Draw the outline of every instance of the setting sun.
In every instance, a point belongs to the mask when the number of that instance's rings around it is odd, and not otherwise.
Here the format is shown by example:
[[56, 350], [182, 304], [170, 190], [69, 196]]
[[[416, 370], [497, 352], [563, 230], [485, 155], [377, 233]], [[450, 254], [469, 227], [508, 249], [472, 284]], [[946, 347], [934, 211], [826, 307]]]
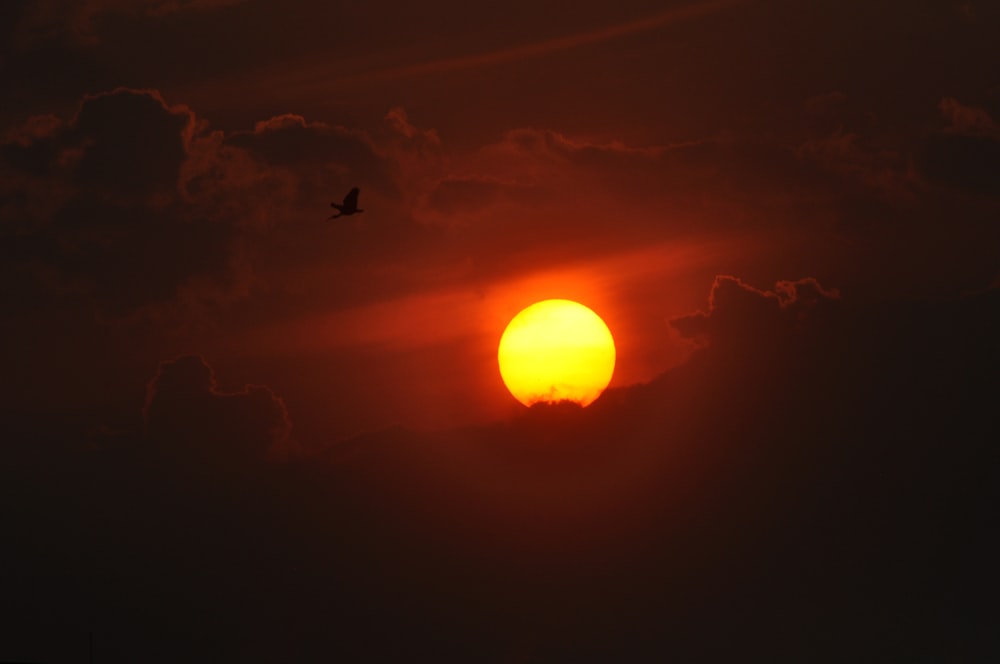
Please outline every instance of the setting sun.
[[526, 406], [541, 402], [572, 401], [586, 407], [599, 396], [608, 385], [614, 369], [616, 354], [613, 337], [604, 321], [586, 306], [569, 300], [555, 299], [538, 302], [524, 309], [513, 318], [504, 331], [498, 349], [498, 360], [502, 379], [514, 397]]

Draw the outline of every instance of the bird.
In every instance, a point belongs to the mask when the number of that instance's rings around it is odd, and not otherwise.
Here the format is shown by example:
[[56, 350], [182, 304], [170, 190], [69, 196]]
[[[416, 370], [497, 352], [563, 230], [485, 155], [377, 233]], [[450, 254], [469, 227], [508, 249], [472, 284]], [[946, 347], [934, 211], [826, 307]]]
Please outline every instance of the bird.
[[335, 203], [331, 203], [331, 207], [335, 208], [339, 212], [327, 218], [328, 220], [335, 219], [344, 215], [350, 215], [363, 212], [363, 210], [358, 208], [358, 204], [359, 188], [354, 186], [344, 198], [341, 204]]

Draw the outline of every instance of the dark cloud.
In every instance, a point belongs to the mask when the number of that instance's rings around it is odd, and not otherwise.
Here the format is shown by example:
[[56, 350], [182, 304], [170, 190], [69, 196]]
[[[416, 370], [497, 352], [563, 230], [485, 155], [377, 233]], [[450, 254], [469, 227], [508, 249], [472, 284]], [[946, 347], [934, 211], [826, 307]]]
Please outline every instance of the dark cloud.
[[[756, 136], [734, 133], [674, 144], [634, 147], [627, 144], [576, 139], [557, 132], [527, 128], [507, 133], [502, 141], [485, 147], [472, 167], [465, 168], [463, 174], [525, 183], [547, 194], [547, 229], [567, 219], [561, 229], [605, 242], [634, 242], [658, 224], [663, 235], [692, 234], [752, 233], [769, 244], [791, 242], [799, 247], [783, 253], [782, 259], [796, 271], [836, 276], [845, 287], [923, 294], [981, 287], [993, 279], [996, 255], [994, 202], [984, 198], [964, 199], [960, 188], [936, 186], [959, 177], [982, 193], [991, 192], [993, 137], [947, 131], [930, 140], [934, 161], [921, 156], [927, 133], [909, 128], [893, 131], [854, 108], [819, 123], [781, 116], [774, 119], [789, 124], [777, 133]], [[516, 225], [519, 219], [538, 233], [539, 201], [527, 198], [521, 215], [501, 214], [497, 224]], [[955, 265], [947, 274], [926, 272], [927, 263]], [[871, 281], [889, 262], [898, 268], [892, 275]], [[988, 126], [977, 111], [964, 124]], [[847, 103], [846, 94], [812, 104]], [[608, 225], [609, 214], [615, 218], [614, 231]], [[491, 201], [492, 192], [483, 192], [483, 200]], [[503, 201], [518, 205], [517, 197]], [[967, 257], [955, 263], [958, 253]]]
[[708, 311], [691, 314], [673, 319], [670, 323], [683, 337], [728, 347], [735, 345], [751, 347], [763, 343], [770, 347], [781, 343], [796, 327], [804, 324], [815, 308], [840, 298], [837, 289], [826, 289], [813, 278], [777, 282], [773, 290], [760, 290], [733, 276], [721, 275], [715, 278], [710, 294]]
[[556, 131], [521, 128], [509, 131], [505, 135], [502, 141], [513, 149], [529, 153], [566, 156], [578, 153], [622, 152], [639, 153], [656, 153], [637, 149], [631, 149], [620, 143], [599, 143], [587, 141], [575, 141]]
[[633, 147], [619, 141], [598, 142], [590, 140], [575, 139], [556, 131], [544, 129], [521, 128], [506, 132], [501, 141], [494, 145], [488, 146], [487, 151], [517, 155], [528, 158], [559, 162], [570, 162], [590, 167], [606, 167], [610, 166], [625, 167], [639, 160], [647, 166], [655, 164], [658, 157], [670, 151], [671, 147]]
[[191, 179], [190, 165], [207, 139], [198, 137], [195, 114], [185, 106], [169, 106], [157, 91], [122, 89], [85, 97], [74, 117], [64, 123], [51, 116], [35, 118], [9, 133], [0, 150], [0, 166], [4, 171], [0, 216], [4, 221], [3, 242], [10, 269], [49, 274], [41, 282], [37, 275], [25, 284], [23, 273], [16, 290], [51, 297], [87, 295], [101, 312], [115, 316], [129, 315], [148, 305], [168, 304], [180, 298], [224, 298], [246, 252], [246, 229], [254, 226], [236, 203], [246, 196], [202, 183], [212, 194], [196, 200], [180, 184]]
[[222, 463], [238, 463], [248, 458], [255, 459], [289, 454], [294, 447], [290, 437], [291, 423], [284, 402], [265, 386], [249, 385], [237, 392], [225, 392], [218, 388], [214, 372], [201, 356], [183, 356], [161, 364], [156, 375], [149, 383], [143, 412], [146, 435], [151, 442], [170, 451], [175, 448], [195, 459], [202, 458], [217, 460]]
[[386, 114], [385, 119], [391, 129], [401, 136], [411, 141], [418, 150], [435, 150], [440, 148], [441, 142], [440, 136], [436, 130], [419, 128], [410, 121], [408, 114], [403, 107], [394, 107]]
[[[998, 486], [990, 460], [999, 425], [992, 405], [1000, 302], [995, 291], [937, 304], [895, 302], [868, 307], [840, 299], [812, 279], [782, 281], [772, 290], [754, 289], [733, 276], [717, 279], [703, 323], [719, 338], [784, 328], [782, 343], [733, 349], [716, 342], [648, 384], [610, 391], [586, 410], [562, 405], [532, 409], [505, 422], [432, 433], [390, 428], [331, 445], [325, 453], [283, 464], [243, 465], [288, 435], [288, 416], [269, 389], [220, 390], [204, 359], [188, 356], [164, 363], [150, 387], [145, 417], [152, 445], [114, 446], [52, 458], [53, 442], [12, 443], [0, 448], [0, 475], [11, 498], [0, 509], [29, 505], [31, 517], [7, 519], [5, 534], [20, 544], [5, 552], [7, 597], [30, 627], [46, 615], [49, 633], [20, 632], [12, 643], [75, 642], [69, 633], [84, 607], [95, 624], [115, 626], [113, 639], [95, 628], [95, 642], [111, 653], [149, 653], [152, 661], [176, 660], [182, 650], [203, 654], [178, 626], [212, 628], [212, 658], [258, 661], [332, 654], [352, 659], [391, 660], [406, 656], [468, 661], [525, 653], [537, 661], [596, 661], [674, 657], [728, 660], [782, 653], [795, 660], [841, 661], [861, 651], [886, 660], [960, 655], [965, 660], [992, 659], [992, 599], [984, 582], [997, 559], [992, 517]], [[159, 629], [181, 634], [164, 641]], [[803, 317], [823, 324], [793, 325]]]
[[63, 150], [80, 150], [81, 154], [74, 168], [76, 182], [92, 191], [146, 195], [175, 193], [180, 169], [187, 156], [187, 145], [194, 128], [194, 115], [187, 107], [169, 107], [156, 91], [118, 89], [114, 92], [85, 98], [63, 141]]
[[832, 214], [845, 232], [868, 227], [853, 212], [862, 204], [881, 208], [880, 224], [911, 199], [906, 156], [868, 143], [863, 135], [840, 128], [829, 134], [810, 135], [807, 139], [775, 139], [737, 135], [725, 135], [659, 146], [632, 146], [616, 141], [602, 143], [573, 139], [556, 132], [530, 129], [507, 132], [502, 142], [486, 147], [483, 153], [493, 158], [495, 171], [509, 178], [514, 173], [537, 184], [554, 185], [580, 196], [579, 182], [586, 181], [585, 191], [591, 196], [605, 196], [622, 210], [632, 210], [631, 217], [655, 206], [671, 217], [697, 217], [714, 228], [734, 227], [740, 218], [753, 217], [757, 229], [806, 224], [820, 229]]
[[949, 125], [946, 129], [930, 135], [918, 157], [918, 162], [923, 174], [931, 180], [970, 193], [994, 196], [1000, 191], [1000, 130], [986, 111], [982, 108], [965, 106], [953, 98], [944, 98], [938, 106]]
[[270, 165], [292, 168], [305, 180], [316, 180], [317, 187], [327, 188], [332, 184], [354, 184], [374, 187], [384, 192], [394, 192], [395, 186], [392, 162], [380, 153], [367, 133], [321, 122], [309, 122], [299, 115], [287, 114], [256, 123], [253, 132], [236, 132], [225, 138], [225, 144], [241, 148]]
[[985, 109], [978, 107], [967, 106], [952, 97], [945, 97], [939, 104], [939, 109], [944, 117], [950, 122], [950, 130], [964, 133], [995, 134], [999, 129]]
[[31, 117], [21, 126], [9, 131], [5, 141], [0, 148], [0, 154], [4, 163], [16, 172], [34, 176], [47, 176], [57, 155], [58, 145], [54, 139], [57, 132], [61, 129], [62, 123], [59, 119], [51, 115]]
[[180, 170], [188, 154], [188, 145], [194, 131], [195, 119], [193, 112], [185, 106], [168, 106], [157, 91], [120, 88], [114, 91], [85, 97], [74, 117], [65, 123], [52, 116], [39, 116], [8, 132], [7, 139], [0, 147], [0, 157], [12, 173], [15, 185], [30, 184], [32, 178], [44, 179], [51, 196], [58, 197], [62, 193], [76, 194], [100, 201], [135, 203], [167, 203], [176, 192]]

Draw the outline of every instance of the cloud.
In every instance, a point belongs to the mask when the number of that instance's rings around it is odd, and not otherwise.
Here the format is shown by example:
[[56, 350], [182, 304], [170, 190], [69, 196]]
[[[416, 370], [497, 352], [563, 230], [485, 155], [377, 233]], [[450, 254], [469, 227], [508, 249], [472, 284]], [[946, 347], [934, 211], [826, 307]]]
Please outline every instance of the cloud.
[[394, 107], [386, 114], [385, 119], [389, 125], [395, 132], [408, 139], [434, 147], [439, 147], [441, 142], [440, 137], [435, 129], [420, 129], [410, 122], [407, 112], [403, 107]]
[[[989, 516], [996, 485], [975, 468], [989, 457], [995, 422], [988, 407], [990, 392], [977, 380], [996, 367], [997, 296], [938, 304], [890, 303], [868, 306], [842, 299], [815, 279], [781, 280], [771, 289], [756, 289], [735, 276], [717, 277], [707, 311], [698, 317], [696, 333], [713, 334], [713, 343], [683, 365], [646, 384], [611, 391], [588, 408], [538, 408], [504, 423], [422, 436], [391, 430], [350, 440], [340, 456], [347, 472], [369, 485], [395, 486], [408, 508], [398, 519], [421, 526], [440, 560], [456, 532], [462, 532], [458, 558], [493, 575], [492, 560], [525, 560], [515, 605], [540, 597], [536, 578], [558, 579], [560, 599], [612, 635], [594, 639], [611, 651], [705, 654], [706, 636], [722, 630], [742, 636], [715, 651], [722, 660], [771, 647], [770, 637], [754, 640], [770, 624], [794, 625], [792, 650], [806, 658], [829, 647], [811, 638], [819, 625], [849, 626], [835, 648], [846, 653], [868, 644], [888, 652], [948, 649], [955, 634], [988, 623], [988, 599], [974, 582], [992, 566], [993, 556], [978, 550], [992, 535]], [[913, 644], [904, 625], [941, 623], [927, 592], [941, 598], [957, 592], [984, 602], [963, 602], [963, 616], [946, 639], [932, 629], [927, 643]], [[684, 637], [664, 645], [662, 626], [669, 616], [685, 616]], [[572, 659], [600, 648], [576, 631]], [[900, 641], [884, 645], [886, 614], [901, 626]], [[539, 641], [556, 650], [560, 638], [547, 628]], [[879, 608], [866, 616], [856, 613], [858, 600]], [[973, 559], [975, 570], [942, 561]], [[918, 603], [911, 592], [915, 578], [923, 580]], [[960, 547], [948, 535], [960, 532]]]
[[946, 97], [941, 100], [938, 107], [942, 114], [950, 123], [949, 130], [964, 133], [973, 133], [988, 134], [995, 133], [998, 128], [996, 124], [986, 111], [979, 107], [973, 107], [964, 105], [954, 98]]
[[655, 166], [658, 159], [673, 151], [682, 150], [696, 143], [671, 146], [631, 146], [616, 140], [603, 142], [571, 137], [557, 131], [547, 129], [519, 128], [506, 131], [500, 142], [483, 147], [483, 153], [492, 156], [537, 160], [550, 163], [571, 163], [589, 167], [604, 168], [608, 167], [629, 168], [630, 173], [635, 170], [634, 166], [640, 164], [647, 167]]
[[840, 299], [839, 290], [825, 288], [814, 278], [778, 281], [773, 290], [758, 289], [733, 276], [721, 275], [715, 277], [710, 294], [708, 310], [671, 319], [671, 325], [685, 338], [723, 347], [751, 347], [761, 344], [773, 346], [792, 333], [818, 308]]
[[[796, 660], [847, 659], [860, 650], [885, 659], [955, 653], [977, 661], [993, 646], [977, 638], [992, 627], [991, 596], [980, 581], [993, 570], [997, 487], [992, 459], [997, 429], [991, 382], [997, 373], [998, 293], [939, 303], [836, 303], [830, 290], [809, 279], [782, 281], [772, 289], [755, 289], [736, 277], [719, 277], [707, 313], [727, 322], [734, 336], [764, 320], [822, 318], [822, 325], [792, 326], [785, 343], [730, 350], [715, 344], [651, 383], [613, 390], [586, 409], [563, 406], [525, 410], [510, 420], [444, 431], [410, 431], [397, 427], [358, 436], [316, 455], [281, 464], [250, 463], [288, 434], [287, 412], [266, 388], [222, 391], [204, 360], [191, 355], [164, 363], [150, 386], [146, 414], [151, 444], [69, 452], [54, 441], [18, 440], [0, 447], [0, 478], [11, 497], [4, 520], [14, 547], [5, 560], [18, 571], [6, 589], [20, 615], [47, 617], [36, 643], [73, 638], [80, 611], [125, 627], [108, 648], [154, 652], [172, 661], [199, 650], [182, 639], [187, 630], [215, 629], [212, 658], [264, 661], [338, 653], [352, 660], [427, 657], [473, 661], [526, 649], [542, 661], [669, 658], [729, 660], [774, 654], [775, 625], [780, 625], [781, 650]], [[814, 635], [834, 625], [839, 638], [818, 643]], [[164, 645], [159, 630], [174, 630], [183, 636]], [[663, 624], [684, 624], [665, 640]], [[373, 630], [399, 638], [372, 641]], [[27, 463], [11, 453], [21, 445]]]
[[961, 191], [995, 197], [1000, 190], [1000, 130], [985, 109], [962, 105], [955, 98], [943, 98], [939, 106], [942, 114], [949, 123], [948, 127], [929, 136], [919, 157], [919, 163], [923, 172], [930, 180], [953, 187]]
[[544, 226], [548, 232], [572, 223], [575, 236], [588, 241], [588, 230], [607, 229], [607, 212], [610, 208], [622, 221], [621, 231], [633, 219], [643, 223], [674, 194], [687, 197], [694, 192], [684, 188], [677, 176], [686, 182], [699, 177], [687, 171], [677, 174], [677, 162], [683, 160], [691, 146], [633, 146], [616, 140], [602, 141], [572, 136], [549, 129], [519, 128], [507, 131], [497, 140], [469, 154], [449, 161], [440, 176], [428, 182], [418, 202], [418, 213], [429, 213], [438, 222], [451, 216], [456, 226], [466, 225], [473, 218], [481, 228], [494, 227], [510, 235], [518, 223], [538, 231]]
[[805, 140], [795, 149], [795, 155], [800, 167], [817, 169], [820, 173], [826, 176], [825, 187], [832, 192], [836, 192], [842, 199], [865, 197], [871, 200], [897, 204], [911, 201], [914, 196], [912, 183], [908, 171], [907, 156], [896, 151], [867, 144], [862, 136], [854, 132], [838, 130], [830, 134]]
[[416, 128], [401, 108], [391, 110], [386, 122], [390, 130], [374, 137], [365, 131], [313, 121], [291, 113], [258, 121], [252, 131], [214, 131], [187, 106], [169, 104], [157, 90], [121, 88], [84, 97], [73, 117], [38, 116], [4, 132], [0, 145], [0, 218], [3, 222], [4, 288], [9, 302], [71, 302], [76, 309], [92, 309], [101, 317], [119, 320], [162, 316], [178, 321], [192, 311], [205, 312], [244, 297], [262, 269], [282, 270], [284, 258], [272, 251], [275, 241], [298, 243], [301, 234], [285, 230], [305, 219], [321, 222], [329, 200], [341, 198], [351, 186], [360, 186], [365, 200], [381, 214], [380, 230], [386, 243], [399, 245], [412, 213], [401, 193], [415, 196], [423, 187], [408, 182], [440, 177], [440, 148], [435, 131]]
[[891, 206], [909, 201], [905, 159], [900, 155], [868, 148], [856, 134], [843, 132], [808, 139], [799, 144], [736, 136], [719, 136], [663, 145], [630, 145], [620, 141], [597, 141], [548, 130], [524, 129], [509, 130], [500, 141], [482, 148], [478, 172], [562, 190], [564, 195], [599, 196], [620, 212], [635, 206], [634, 214], [659, 209], [672, 218], [698, 217], [701, 226], [727, 227], [752, 214], [757, 228], [802, 223], [802, 217], [821, 207], [847, 217], [842, 209], [859, 200]]
[[25, 124], [10, 131], [0, 149], [0, 158], [19, 175], [41, 177], [48, 176], [61, 180], [64, 185], [88, 189], [92, 194], [108, 197], [132, 199], [157, 195], [168, 196], [176, 189], [179, 170], [186, 157], [188, 144], [194, 131], [195, 119], [193, 112], [186, 106], [169, 106], [156, 90], [119, 88], [113, 91], [84, 97], [74, 117], [65, 123], [51, 115], [30, 118]]
[[320, 122], [311, 122], [296, 114], [284, 114], [256, 123], [253, 132], [235, 132], [225, 137], [223, 145], [241, 148], [268, 166], [285, 168], [294, 173], [297, 181], [303, 188], [301, 195], [307, 199], [320, 193], [328, 194], [331, 184], [339, 184], [346, 191], [351, 186], [372, 187], [385, 194], [396, 193], [396, 175], [393, 161], [383, 155], [366, 132]]
[[[92, 298], [98, 309], [113, 316], [129, 315], [144, 307], [174, 301], [182, 291], [217, 296], [227, 291], [242, 235], [240, 218], [222, 216], [189, 205], [179, 190], [181, 175], [189, 159], [198, 126], [194, 113], [185, 106], [169, 106], [157, 91], [120, 88], [110, 92], [84, 97], [76, 114], [66, 123], [49, 117], [34, 119], [8, 135], [8, 141], [0, 147], [0, 167], [6, 171], [0, 217], [16, 222], [5, 227], [3, 248], [10, 261], [31, 271], [42, 265], [48, 276], [17, 286], [22, 292], [35, 286], [40, 298], [83, 295]], [[191, 290], [197, 280], [219, 286]]]
[[285, 114], [258, 123], [253, 132], [210, 131], [188, 106], [168, 104], [157, 90], [123, 88], [84, 97], [77, 112], [66, 121], [50, 115], [36, 117], [6, 132], [0, 148], [0, 218], [5, 222], [2, 250], [19, 274], [8, 283], [27, 281], [47, 296], [88, 297], [102, 315], [121, 317], [156, 308], [225, 302], [244, 293], [268, 234], [291, 219], [297, 211], [328, 197], [331, 184], [370, 186], [387, 193], [395, 189], [391, 161], [380, 154], [366, 134]]
[[284, 114], [256, 123], [253, 132], [235, 132], [225, 139], [228, 144], [243, 148], [272, 164], [285, 165], [303, 162], [311, 163], [330, 161], [348, 162], [357, 160], [359, 154], [372, 159], [373, 146], [363, 133], [329, 125], [322, 122], [308, 122], [302, 116], [294, 114]]
[[132, 90], [122, 88], [109, 93], [86, 97], [62, 141], [65, 149], [77, 149], [82, 152], [75, 164], [75, 181], [89, 190], [136, 195], [174, 194], [180, 168], [187, 156], [187, 146], [193, 132], [195, 120], [193, 112], [185, 106], [168, 106], [158, 92], [153, 90]]
[[146, 436], [150, 441], [167, 449], [180, 447], [185, 454], [227, 462], [287, 455], [295, 448], [291, 438], [291, 423], [284, 402], [265, 386], [249, 384], [239, 391], [227, 392], [218, 388], [214, 372], [201, 356], [188, 355], [161, 363], [155, 376], [148, 385], [143, 413]]
[[178, 175], [195, 127], [195, 115], [184, 105], [169, 106], [156, 90], [119, 88], [113, 91], [84, 97], [75, 114], [67, 123], [52, 115], [32, 117], [22, 125], [9, 130], [0, 148], [0, 158], [14, 176], [51, 178], [63, 187], [86, 188], [91, 196], [128, 200], [146, 199], [153, 196], [168, 197], [176, 190]]

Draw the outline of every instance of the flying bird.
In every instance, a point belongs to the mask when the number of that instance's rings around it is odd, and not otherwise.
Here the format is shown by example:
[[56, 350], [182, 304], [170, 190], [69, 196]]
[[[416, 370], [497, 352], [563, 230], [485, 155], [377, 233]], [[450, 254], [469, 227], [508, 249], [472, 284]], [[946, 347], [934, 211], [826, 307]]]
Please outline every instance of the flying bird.
[[335, 208], [339, 212], [327, 218], [328, 220], [335, 219], [344, 215], [350, 215], [363, 212], [363, 210], [358, 208], [358, 204], [359, 188], [354, 186], [344, 198], [341, 204], [335, 203], [331, 203], [331, 207]]

